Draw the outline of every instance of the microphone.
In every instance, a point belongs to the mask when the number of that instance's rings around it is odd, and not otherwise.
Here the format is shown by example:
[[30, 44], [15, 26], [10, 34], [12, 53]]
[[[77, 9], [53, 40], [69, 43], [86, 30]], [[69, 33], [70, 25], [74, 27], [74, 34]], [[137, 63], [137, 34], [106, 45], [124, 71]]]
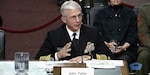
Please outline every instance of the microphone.
[[89, 26], [90, 24], [90, 13], [89, 15], [91, 6], [90, 1], [92, 0], [83, 0], [83, 6], [84, 10], [83, 10], [86, 16], [85, 17], [86, 24]]
[[83, 56], [81, 56], [81, 63], [83, 63]]
[[83, 4], [84, 2], [84, 7], [86, 14], [88, 14], [90, 10], [91, 6], [90, 4], [90, 0], [82, 0], [84, 1]]
[[[77, 46], [79, 50], [80, 52], [81, 50], [81, 49], [79, 45], [79, 39], [75, 39], [77, 40]], [[83, 63], [83, 58], [81, 54], [81, 63]]]
[[84, 8], [87, 8], [85, 9], [90, 8], [90, 0], [83, 0], [84, 2]]

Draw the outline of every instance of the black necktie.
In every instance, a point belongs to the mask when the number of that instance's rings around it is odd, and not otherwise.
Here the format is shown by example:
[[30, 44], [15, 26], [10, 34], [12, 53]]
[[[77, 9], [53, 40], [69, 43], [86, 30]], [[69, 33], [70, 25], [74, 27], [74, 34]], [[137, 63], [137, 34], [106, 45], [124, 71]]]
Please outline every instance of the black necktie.
[[77, 46], [78, 41], [75, 36], [76, 36], [76, 33], [73, 33], [73, 35], [72, 46], [71, 50], [72, 48], [71, 52], [72, 56], [73, 57], [77, 56], [78, 44]]
[[77, 33], [73, 33], [73, 38], [72, 42], [75, 42], [76, 40], [76, 36], [75, 38], [76, 34]]

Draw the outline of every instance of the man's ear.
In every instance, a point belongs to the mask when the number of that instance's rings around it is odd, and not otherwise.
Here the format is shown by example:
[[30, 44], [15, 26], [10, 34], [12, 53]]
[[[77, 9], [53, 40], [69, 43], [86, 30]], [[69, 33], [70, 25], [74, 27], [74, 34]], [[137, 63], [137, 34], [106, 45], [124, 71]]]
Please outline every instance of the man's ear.
[[61, 19], [65, 24], [66, 22], [66, 17], [63, 17], [62, 15]]

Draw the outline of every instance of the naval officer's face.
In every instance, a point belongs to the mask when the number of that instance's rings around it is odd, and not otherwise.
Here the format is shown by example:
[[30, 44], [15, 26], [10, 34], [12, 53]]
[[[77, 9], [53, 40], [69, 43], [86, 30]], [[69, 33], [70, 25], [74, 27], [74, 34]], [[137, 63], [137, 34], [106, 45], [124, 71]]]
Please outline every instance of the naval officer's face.
[[74, 32], [80, 29], [82, 24], [82, 17], [83, 15], [80, 9], [70, 9], [66, 10], [65, 14], [66, 12], [66, 16], [64, 16], [62, 17], [62, 21], [67, 24], [68, 28]]

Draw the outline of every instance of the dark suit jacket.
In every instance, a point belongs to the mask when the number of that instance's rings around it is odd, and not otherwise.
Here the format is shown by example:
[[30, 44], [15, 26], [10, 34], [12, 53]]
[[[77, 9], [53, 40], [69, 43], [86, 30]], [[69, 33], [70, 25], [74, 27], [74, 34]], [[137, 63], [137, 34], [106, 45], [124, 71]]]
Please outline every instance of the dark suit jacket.
[[106, 6], [108, 7], [105, 7], [101, 9], [97, 12], [95, 21], [93, 26], [97, 27], [102, 34], [102, 35], [105, 39], [104, 40], [108, 42], [110, 42], [110, 40], [114, 39], [118, 41], [119, 43], [119, 45], [123, 45], [125, 42], [129, 42], [130, 43], [130, 47], [124, 52], [120, 53], [121, 54], [129, 55], [130, 56], [135, 60], [136, 60], [137, 54], [137, 50], [138, 46], [137, 45], [138, 41], [137, 30], [137, 18], [134, 11], [126, 7], [122, 6], [121, 9], [119, 9], [117, 13], [118, 15], [119, 16], [115, 16], [115, 14], [112, 10], [110, 6]]
[[[35, 59], [39, 59], [41, 55], [42, 56], [43, 56], [51, 54], [52, 57], [54, 57], [55, 53], [56, 52], [60, 50], [60, 49], [66, 45], [66, 43], [70, 42], [71, 40], [67, 31], [65, 25], [63, 25], [61, 26], [56, 29], [49, 31], [45, 40], [39, 51], [36, 56]], [[87, 42], [91, 42], [94, 43], [95, 47], [95, 50], [93, 51], [92, 52], [94, 58], [96, 58], [95, 55], [95, 53], [100, 53], [105, 54], [111, 56], [111, 53], [105, 45], [100, 34], [99, 34], [98, 30], [97, 30], [94, 28], [92, 28], [88, 26], [82, 25], [80, 31], [80, 36], [78, 42], [79, 42], [78, 45], [79, 49], [77, 53], [76, 51], [77, 55], [76, 53], [74, 57], [82, 55], [84, 55], [84, 50], [87, 44]], [[73, 56], [69, 56], [69, 57], [62, 58], [62, 60], [67, 60], [73, 58]]]

